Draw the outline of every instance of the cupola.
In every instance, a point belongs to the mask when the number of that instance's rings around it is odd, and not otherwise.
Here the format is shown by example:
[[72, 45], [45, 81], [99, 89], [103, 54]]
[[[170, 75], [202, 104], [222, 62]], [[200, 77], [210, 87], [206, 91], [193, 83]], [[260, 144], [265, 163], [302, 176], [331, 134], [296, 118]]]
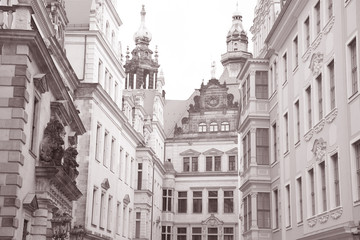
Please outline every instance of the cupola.
[[229, 31], [228, 30], [227, 39], [228, 51], [247, 51], [247, 47], [248, 41], [247, 35], [243, 27], [242, 22], [242, 16], [240, 12], [238, 10], [238, 6], [237, 4], [236, 10], [233, 14], [232, 19], [232, 25]]
[[140, 26], [138, 30], [134, 35], [134, 40], [136, 44], [137, 45], [142, 43], [148, 45], [152, 38], [152, 36], [148, 29], [146, 28], [145, 23], [145, 17], [146, 13], [144, 5], [142, 5], [142, 9], [140, 13], [141, 15], [141, 22]]

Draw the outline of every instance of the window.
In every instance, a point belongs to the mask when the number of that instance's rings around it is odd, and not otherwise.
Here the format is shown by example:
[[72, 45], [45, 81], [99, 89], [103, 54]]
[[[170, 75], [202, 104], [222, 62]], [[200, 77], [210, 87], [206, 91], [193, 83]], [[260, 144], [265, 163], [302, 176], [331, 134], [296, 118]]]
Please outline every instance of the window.
[[322, 77], [320, 74], [316, 79], [317, 84], [318, 96], [318, 120], [321, 120], [323, 117], [323, 102], [322, 85]]
[[130, 166], [129, 161], [129, 155], [127, 152], [125, 155], [125, 174], [124, 179], [125, 183], [128, 183], [129, 179], [128, 180], [129, 176], [129, 164]]
[[279, 196], [278, 189], [274, 189], [276, 190], [273, 190], [274, 202], [274, 229], [278, 229], [279, 227]]
[[325, 161], [324, 161], [319, 164], [320, 169], [321, 183], [321, 187], [322, 203], [323, 211], [326, 211], [327, 209], [327, 198], [326, 193], [327, 195], [326, 180], [326, 176]]
[[255, 94], [257, 99], [268, 99], [268, 72], [266, 71], [256, 71], [255, 78]]
[[98, 82], [101, 83], [102, 81], [102, 74], [103, 64], [101, 60], [99, 60], [98, 67]]
[[298, 65], [298, 37], [296, 36], [293, 41], [293, 45], [294, 59], [294, 70]]
[[278, 62], [274, 61], [274, 75], [275, 89], [277, 88], [278, 84], [278, 74], [277, 63]]
[[207, 156], [206, 159], [206, 171], [212, 171], [212, 157], [211, 156]]
[[284, 83], [287, 82], [287, 77], [288, 79], [287, 73], [288, 75], [287, 70], [287, 54], [286, 52], [283, 56], [283, 65], [284, 81], [283, 81]]
[[120, 203], [121, 202], [117, 202], [116, 213], [116, 234], [120, 234], [120, 225], [121, 217], [120, 210], [121, 212]]
[[210, 129], [209, 127], [210, 132], [217, 132], [218, 130], [218, 124], [216, 122], [212, 122], [211, 124], [210, 122]]
[[99, 161], [100, 161], [100, 151], [101, 135], [101, 126], [98, 122], [97, 127], [96, 134], [96, 138], [95, 159]]
[[276, 162], [277, 160], [277, 135], [276, 131], [277, 131], [276, 123], [275, 122], [272, 126], [272, 132], [273, 136], [272, 134], [273, 146], [273, 162]]
[[163, 211], [172, 211], [172, 190], [170, 189], [163, 189]]
[[177, 231], [177, 240], [186, 240], [186, 228], [184, 227], [179, 228], [178, 226]]
[[250, 230], [251, 226], [252, 218], [251, 213], [252, 215], [251, 208], [251, 195], [249, 194], [248, 196], [243, 199], [244, 203], [244, 221], [244, 232]]
[[208, 194], [208, 212], [211, 213], [217, 213], [218, 209], [218, 192], [216, 191], [209, 191]]
[[233, 191], [224, 191], [224, 213], [233, 213], [234, 209], [234, 200]]
[[257, 223], [259, 228], [270, 228], [270, 193], [258, 193], [257, 198]]
[[309, 86], [306, 90], [307, 107], [308, 111], [307, 112], [307, 116], [308, 120], [307, 122], [308, 126], [308, 130], [310, 130], [312, 126], [312, 110], [311, 105], [312, 107], [311, 98], [311, 86]]
[[285, 135], [285, 153], [289, 151], [289, 126], [288, 117], [288, 113], [285, 113], [284, 117], [284, 121]]
[[228, 167], [229, 171], [236, 171], [236, 156], [229, 156], [228, 161]]
[[320, 1], [318, 1], [314, 8], [315, 12], [316, 26], [316, 33], [318, 34], [320, 32], [321, 28], [321, 24], [320, 9]]
[[107, 163], [108, 151], [108, 141], [109, 133], [106, 129], [104, 135], [103, 153], [103, 164], [106, 168], [107, 167]]
[[[221, 171], [221, 156], [206, 156], [206, 171]], [[214, 169], [213, 167], [214, 165]]]
[[353, 144], [355, 152], [356, 169], [357, 180], [358, 194], [358, 199], [356, 200], [360, 200], [360, 140], [359, 140]]
[[334, 199], [335, 207], [341, 206], [340, 205], [340, 192], [339, 175], [339, 170], [338, 159], [338, 155], [337, 153], [332, 156], [331, 157], [333, 169], [333, 173], [334, 195]]
[[[198, 157], [191, 157], [193, 158], [187, 157], [183, 157], [183, 171], [186, 172], [192, 171], [193, 172], [197, 172], [198, 170]], [[191, 170], [190, 168], [191, 165]]]
[[243, 164], [244, 172], [250, 166], [251, 160], [251, 135], [250, 130], [245, 136], [243, 139]]
[[297, 214], [299, 223], [303, 221], [303, 206], [302, 189], [302, 180], [300, 176], [296, 181], [297, 183], [297, 197], [298, 201], [297, 208], [298, 212]]
[[207, 240], [218, 240], [218, 228], [216, 227], [208, 227], [208, 236]]
[[221, 131], [229, 131], [230, 130], [230, 126], [229, 122], [222, 122], [221, 125]]
[[349, 44], [348, 46], [350, 54], [350, 59], [351, 83], [352, 95], [358, 92], [358, 85], [357, 60], [357, 55], [356, 38], [354, 38]]
[[97, 224], [97, 220], [98, 220], [97, 218], [96, 211], [98, 203], [97, 202], [97, 190], [99, 190], [95, 187], [93, 188], [92, 205], [92, 212], [91, 214], [92, 218], [91, 216], [92, 221], [91, 223], [96, 226]]
[[121, 179], [122, 177], [122, 171], [121, 173], [122, 169], [122, 165], [121, 167], [123, 160], [122, 162], [123, 156], [123, 149], [124, 148], [120, 147], [119, 157], [118, 170], [118, 178]]
[[202, 232], [201, 227], [193, 227], [192, 230], [192, 240], [201, 240], [202, 238]]
[[246, 105], [247, 105], [246, 90], [246, 82], [244, 82], [244, 84], [242, 86], [242, 98], [243, 108], [244, 110]]
[[171, 240], [171, 235], [172, 231], [171, 230], [171, 226], [162, 226], [162, 240]]
[[106, 92], [108, 92], [109, 86], [109, 72], [106, 68], [105, 71], [104, 83], [103, 87]]
[[328, 66], [329, 77], [330, 87], [330, 104], [331, 110], [335, 108], [335, 87], [334, 64], [334, 60], [332, 60]]
[[221, 171], [221, 156], [215, 156], [215, 171]]
[[102, 192], [101, 194], [100, 211], [100, 228], [104, 229], [105, 227], [105, 215], [106, 211], [105, 200], [106, 202], [105, 196], [105, 192]]
[[198, 131], [201, 132], [206, 132], [206, 123], [200, 123], [198, 127]]
[[257, 128], [256, 131], [256, 154], [257, 164], [260, 165], [268, 165], [269, 163], [269, 142], [268, 129], [264, 128]]
[[247, 94], [246, 92], [247, 97], [247, 101], [245, 102], [249, 103], [250, 95], [250, 74], [247, 78], [246, 82], [247, 86]]
[[116, 81], [115, 84], [114, 91], [115, 91], [114, 96], [114, 100], [117, 104], [119, 100], [119, 85]]
[[294, 105], [295, 117], [295, 129], [296, 143], [300, 141], [300, 113], [299, 104], [299, 100], [297, 100]]
[[108, 209], [107, 214], [107, 231], [111, 232], [112, 230], [112, 209], [113, 211], [112, 203], [112, 199], [113, 197], [109, 195], [108, 200], [107, 211]]
[[136, 218], [135, 233], [135, 238], [140, 238], [140, 234], [141, 222], [141, 212], [136, 212]]
[[305, 42], [306, 50], [310, 45], [310, 22], [309, 17], [307, 17], [304, 23], [305, 38]]
[[142, 190], [142, 177], [143, 169], [143, 165], [142, 163], [138, 163], [138, 171], [137, 186], [137, 190]]
[[186, 213], [187, 211], [187, 192], [185, 191], [180, 191], [182, 192], [178, 192], [178, 213]]
[[232, 227], [224, 227], [224, 240], [234, 240], [234, 228]]
[[193, 213], [202, 213], [202, 192], [200, 191], [193, 191]]
[[126, 229], [126, 223], [128, 222], [126, 218], [126, 207], [124, 204], [123, 209], [123, 219], [122, 232], [122, 236], [126, 237], [124, 236], [126, 236], [126, 231], [125, 233]]
[[291, 198], [290, 200], [291, 194], [290, 189], [290, 185], [286, 185], [285, 187], [286, 195], [286, 227], [290, 227], [291, 225]]
[[115, 154], [116, 146], [115, 148], [116, 139], [114, 138], [112, 138], [111, 143], [111, 148], [110, 153], [111, 151], [110, 162], [110, 169], [113, 173], [114, 171], [114, 166]]
[[333, 15], [333, 0], [327, 0], [328, 6], [328, 18], [330, 19]]
[[183, 160], [183, 171], [185, 172], [189, 172], [190, 170], [190, 158], [188, 157], [184, 157]]
[[198, 170], [198, 157], [192, 157], [192, 170], [193, 172], [197, 172]]
[[28, 223], [29, 221], [25, 219], [24, 220], [23, 225], [22, 240], [26, 240], [27, 238], [28, 233], [29, 235], [28, 228]]
[[35, 155], [37, 152], [37, 137], [38, 127], [39, 109], [39, 100], [34, 94], [33, 109], [32, 123], [31, 130], [31, 136], [30, 149]]
[[311, 209], [310, 214], [311, 216], [315, 215], [316, 212], [315, 207], [315, 189], [314, 174], [314, 170], [312, 169], [308, 171], [309, 176], [310, 190], [310, 203]]

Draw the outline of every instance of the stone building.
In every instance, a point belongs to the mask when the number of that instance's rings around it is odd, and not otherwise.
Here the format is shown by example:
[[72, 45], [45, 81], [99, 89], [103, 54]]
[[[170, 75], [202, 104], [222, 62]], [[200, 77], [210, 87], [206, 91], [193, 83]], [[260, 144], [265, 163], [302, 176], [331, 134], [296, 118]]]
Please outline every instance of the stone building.
[[[256, 58], [248, 59], [238, 77], [240, 82], [241, 108], [239, 123], [240, 181], [241, 199], [242, 239], [358, 239], [360, 211], [359, 200], [359, 146], [360, 130], [356, 120], [360, 118], [359, 97], [359, 40], [358, 35], [360, 24], [359, 18], [360, 6], [359, 1], [343, 1], [321, 0], [298, 1], [290, 0], [284, 2], [276, 19], [271, 21], [269, 26], [264, 13], [272, 12], [274, 1], [258, 1], [253, 29], [254, 39], [260, 38], [254, 52]], [[266, 37], [258, 35], [266, 32]]]
[[48, 239], [52, 236], [59, 237], [69, 236], [75, 226], [71, 224], [72, 219], [73, 203], [83, 195], [78, 186], [78, 165], [76, 160], [78, 143], [77, 137], [85, 133], [85, 129], [73, 100], [77, 89], [79, 85], [79, 81], [65, 55], [64, 44], [64, 29], [68, 21], [67, 17], [64, 11], [64, 1], [18, 0], [20, 1], [1, 1], [0, 8], [0, 86], [1, 98], [0, 121], [0, 239], [26, 240], [31, 239], [43, 240]]

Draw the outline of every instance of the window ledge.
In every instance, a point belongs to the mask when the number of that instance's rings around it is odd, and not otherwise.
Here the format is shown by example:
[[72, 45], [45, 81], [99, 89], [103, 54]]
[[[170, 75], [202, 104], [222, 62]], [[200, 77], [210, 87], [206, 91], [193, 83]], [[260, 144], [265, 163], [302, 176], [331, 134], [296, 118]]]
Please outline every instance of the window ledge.
[[35, 153], [30, 149], [29, 148], [29, 153], [34, 159], [35, 161], [37, 158], [37, 157]]
[[299, 64], [297, 64], [293, 70], [292, 73], [295, 74], [299, 68]]
[[316, 133], [317, 133], [321, 132], [325, 125], [325, 120], [324, 118], [320, 120], [319, 121], [313, 128], [315, 132]]
[[285, 158], [288, 154], [289, 156], [290, 150], [286, 150], [283, 155], [284, 155]]
[[291, 225], [286, 227], [286, 231], [292, 230], [292, 226]]
[[280, 228], [275, 228], [277, 229], [273, 229], [272, 232], [275, 233], [280, 231]]
[[360, 92], [358, 91], [354, 93], [348, 98], [348, 104], [349, 104], [356, 99], [357, 99], [360, 94]]
[[303, 226], [303, 220], [299, 222], [297, 224], [298, 228], [299, 227]]
[[298, 140], [295, 144], [295, 148], [297, 148], [300, 144], [300, 140]]
[[312, 128], [308, 130], [309, 131], [305, 133], [304, 138], [306, 142], [310, 141], [314, 133], [313, 128]]

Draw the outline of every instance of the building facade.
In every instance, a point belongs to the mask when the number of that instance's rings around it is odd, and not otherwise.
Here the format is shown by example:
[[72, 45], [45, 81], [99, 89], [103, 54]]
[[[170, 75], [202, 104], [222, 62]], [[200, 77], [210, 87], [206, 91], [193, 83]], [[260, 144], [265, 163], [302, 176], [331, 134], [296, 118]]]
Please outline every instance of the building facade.
[[[249, 59], [238, 76], [240, 81], [241, 105], [240, 121], [238, 126], [241, 157], [240, 186], [242, 193], [242, 239], [359, 239], [359, 206], [358, 155], [359, 131], [358, 124], [354, 121], [360, 114], [358, 102], [359, 62], [359, 50], [358, 43], [359, 19], [355, 12], [359, 12], [360, 6], [357, 1], [340, 1], [310, 0], [308, 1], [286, 1], [270, 29], [265, 22], [255, 21], [252, 29], [268, 29], [267, 35], [260, 43], [256, 56], [261, 58]], [[257, 10], [261, 12], [271, 11], [271, 5], [259, 0]], [[255, 19], [262, 18], [258, 14]]]

